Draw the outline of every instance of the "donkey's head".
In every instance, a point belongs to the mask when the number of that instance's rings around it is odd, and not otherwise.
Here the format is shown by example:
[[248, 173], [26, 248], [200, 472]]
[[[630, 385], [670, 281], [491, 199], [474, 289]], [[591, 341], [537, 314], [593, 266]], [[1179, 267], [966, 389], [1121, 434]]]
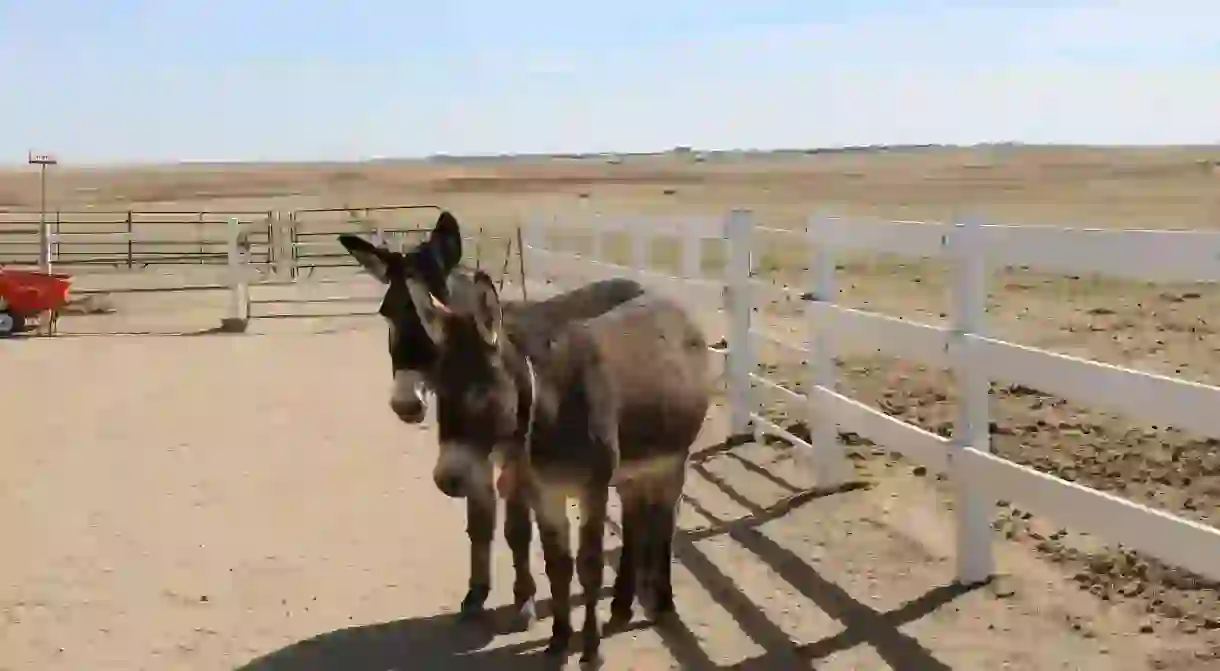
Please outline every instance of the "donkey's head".
[[523, 359], [513, 355], [514, 350], [504, 334], [502, 308], [494, 284], [487, 274], [479, 271], [474, 274], [471, 295], [459, 305], [448, 305], [434, 294], [423, 280], [409, 276], [406, 282], [419, 322], [437, 354], [433, 390], [436, 396], [439, 440], [440, 447], [434, 471], [434, 480], [438, 488], [448, 496], [461, 497], [476, 491], [487, 491], [477, 484], [490, 481], [493, 452], [513, 443], [525, 427], [519, 410], [527, 410], [533, 382], [523, 368]]
[[354, 235], [339, 235], [339, 241], [369, 274], [387, 286], [379, 311], [389, 324], [389, 349], [393, 379], [390, 407], [403, 422], [416, 423], [422, 421], [426, 413], [425, 391], [428, 386], [429, 374], [436, 361], [437, 347], [426, 332], [407, 286], [407, 280], [411, 279], [427, 289], [428, 294], [449, 300], [448, 279], [461, 257], [461, 236], [459, 224], [453, 215], [446, 211], [441, 213], [428, 238], [405, 253], [395, 252]]

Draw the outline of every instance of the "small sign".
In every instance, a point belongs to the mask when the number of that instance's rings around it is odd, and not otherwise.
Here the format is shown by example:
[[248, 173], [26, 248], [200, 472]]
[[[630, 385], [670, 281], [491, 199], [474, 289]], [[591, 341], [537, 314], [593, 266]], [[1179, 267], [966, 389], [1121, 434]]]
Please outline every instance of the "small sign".
[[57, 159], [51, 154], [29, 152], [28, 157], [28, 163], [32, 165], [57, 165], [58, 163]]

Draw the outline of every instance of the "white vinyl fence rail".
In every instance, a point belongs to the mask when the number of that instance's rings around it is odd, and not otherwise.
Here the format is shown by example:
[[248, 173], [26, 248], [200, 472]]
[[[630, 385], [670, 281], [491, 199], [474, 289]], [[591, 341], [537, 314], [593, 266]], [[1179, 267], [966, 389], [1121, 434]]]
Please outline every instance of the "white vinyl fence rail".
[[[1015, 464], [990, 453], [989, 392], [992, 379], [1017, 383], [1080, 403], [1131, 415], [1151, 424], [1169, 425], [1220, 439], [1220, 388], [1132, 370], [1001, 341], [985, 334], [985, 307], [990, 269], [1007, 266], [1073, 273], [1097, 273], [1156, 282], [1220, 281], [1220, 232], [1112, 230], [984, 225], [967, 218], [952, 224], [856, 221], [826, 216], [811, 216], [804, 232], [757, 227], [748, 211], [735, 211], [722, 219], [595, 219], [583, 233], [593, 234], [593, 251], [578, 254], [549, 245], [552, 235], [571, 235], [573, 225], [533, 220], [524, 227], [526, 274], [586, 280], [625, 275], [688, 300], [695, 311], [723, 310], [728, 320], [726, 378], [734, 432], [772, 431], [805, 448], [822, 482], [836, 485], [851, 473], [837, 431], [851, 431], [948, 476], [955, 492], [957, 579], [971, 585], [994, 573], [990, 522], [996, 500], [1004, 499], [1070, 527], [1140, 551], [1213, 579], [1220, 579], [1220, 531]], [[951, 326], [940, 327], [841, 306], [833, 283], [836, 253], [848, 250], [946, 258], [955, 268]], [[835, 391], [834, 357], [857, 352], [885, 353], [951, 371], [959, 386], [959, 410], [952, 439], [945, 439]], [[783, 290], [752, 278], [755, 238], [776, 235], [810, 249], [806, 343], [793, 344], [754, 324], [753, 292]], [[753, 355], [756, 339], [798, 350], [806, 359], [809, 394], [801, 394], [759, 374]], [[804, 441], [762, 417], [753, 390], [761, 388], [784, 394], [806, 405], [812, 440]], [[650, 248], [661, 238], [680, 248], [678, 277], [651, 269]], [[727, 262], [722, 278], [705, 277], [702, 268], [702, 249], [706, 240], [724, 241]], [[609, 264], [603, 246], [608, 235], [626, 235], [632, 258], [628, 266]]]

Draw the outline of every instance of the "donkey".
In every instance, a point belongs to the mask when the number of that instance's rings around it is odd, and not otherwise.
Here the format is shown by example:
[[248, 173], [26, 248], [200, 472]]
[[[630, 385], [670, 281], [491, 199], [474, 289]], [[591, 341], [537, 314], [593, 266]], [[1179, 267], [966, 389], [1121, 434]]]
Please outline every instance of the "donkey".
[[598, 660], [601, 635], [596, 608], [603, 581], [603, 537], [609, 487], [615, 487], [622, 503], [623, 550], [613, 590], [611, 627], [629, 623], [639, 580], [646, 612], [655, 620], [675, 612], [670, 572], [677, 507], [685, 481], [686, 463], [710, 407], [712, 390], [706, 338], [692, 318], [674, 302], [647, 292], [597, 316], [556, 325], [553, 319], [508, 320], [490, 277], [476, 271], [474, 299], [464, 306], [447, 305], [430, 292], [425, 282], [409, 277], [406, 284], [419, 318], [438, 353], [434, 380], [440, 445], [436, 483], [443, 493], [456, 497], [486, 481], [498, 460], [510, 484], [499, 487], [502, 494], [524, 493], [536, 514], [553, 601], [553, 622], [548, 654], [565, 654], [572, 634], [570, 586], [573, 570], [566, 505], [568, 497], [578, 499], [581, 511], [576, 569], [584, 594], [585, 616], [582, 632], [582, 662]]
[[[415, 425], [425, 418], [427, 407], [425, 393], [431, 386], [429, 374], [436, 364], [437, 348], [424, 329], [405, 283], [408, 276], [423, 283], [431, 295], [447, 301], [474, 291], [469, 276], [457, 272], [462, 250], [460, 225], [452, 213], [442, 211], [430, 236], [405, 254], [394, 252], [354, 235], [339, 235], [339, 241], [369, 274], [388, 286], [379, 311], [389, 325], [389, 350], [394, 383], [389, 406], [402, 422]], [[531, 322], [545, 315], [547, 322], [559, 326], [567, 320], [592, 317], [643, 293], [643, 287], [631, 280], [617, 279], [594, 283], [543, 301], [508, 302], [505, 306], [507, 314]], [[482, 613], [491, 588], [491, 547], [496, 525], [496, 500], [490, 480], [473, 488], [467, 499], [467, 534], [471, 544], [469, 587], [459, 610], [467, 618]], [[512, 554], [515, 574], [514, 589], [514, 619], [519, 626], [527, 626], [534, 619], [536, 587], [530, 570], [529, 549], [532, 539], [532, 524], [528, 502], [511, 491], [505, 497], [504, 536]]]

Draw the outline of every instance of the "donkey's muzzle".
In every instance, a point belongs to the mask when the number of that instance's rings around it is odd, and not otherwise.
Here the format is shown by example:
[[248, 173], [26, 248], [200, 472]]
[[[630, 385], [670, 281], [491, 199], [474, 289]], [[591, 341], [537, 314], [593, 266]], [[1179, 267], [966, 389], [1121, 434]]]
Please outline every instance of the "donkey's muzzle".
[[422, 400], [411, 397], [404, 398], [395, 398], [391, 400], [390, 405], [391, 409], [400, 420], [409, 424], [418, 424], [424, 420], [426, 413], [426, 405]]
[[438, 474], [434, 477], [434, 481], [438, 489], [447, 496], [453, 498], [462, 498], [465, 494], [465, 479], [454, 474]]
[[425, 388], [423, 378], [419, 372], [407, 369], [394, 371], [393, 385], [390, 397], [390, 407], [395, 414], [402, 421], [409, 424], [416, 424], [423, 421], [426, 413]]

